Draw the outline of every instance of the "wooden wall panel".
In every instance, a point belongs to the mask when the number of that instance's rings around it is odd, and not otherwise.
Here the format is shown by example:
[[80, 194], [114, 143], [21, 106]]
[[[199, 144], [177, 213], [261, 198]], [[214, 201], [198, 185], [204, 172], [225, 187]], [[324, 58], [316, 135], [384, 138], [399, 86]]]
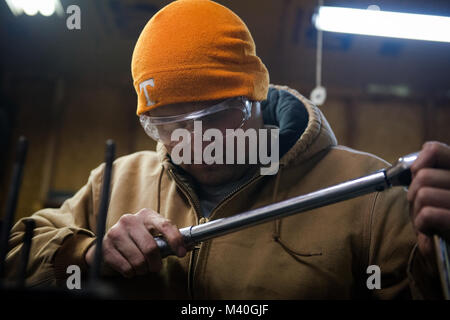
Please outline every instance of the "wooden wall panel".
[[429, 138], [443, 142], [450, 145], [450, 103], [442, 104], [435, 108], [435, 115], [434, 115], [436, 123], [435, 129], [436, 135]]
[[136, 116], [135, 131], [134, 137], [135, 141], [135, 150], [137, 151], [152, 150], [156, 150], [156, 142], [153, 140], [148, 136], [146, 134], [141, 126], [138, 121], [138, 119]]
[[[13, 140], [14, 146], [20, 134], [25, 135], [29, 141], [28, 155], [16, 213], [16, 219], [30, 215], [43, 207], [49, 190], [61, 192], [74, 193], [86, 183], [90, 172], [104, 161], [105, 141], [110, 138], [116, 142], [116, 158], [139, 150], [155, 150], [155, 144], [144, 132], [135, 113], [136, 104], [135, 94], [128, 86], [85, 83], [77, 81], [68, 82], [64, 86], [64, 98], [59, 106], [52, 106], [55, 83], [50, 81], [40, 81], [36, 84], [22, 79], [11, 94], [12, 99], [17, 105], [19, 112]], [[1, 182], [0, 199], [3, 210], [6, 197], [15, 153], [10, 149], [9, 157], [8, 173]], [[51, 145], [54, 141], [53, 155]], [[27, 95], [22, 93], [27, 89]]]
[[9, 161], [3, 181], [0, 182], [2, 187], [0, 193], [1, 214], [3, 215], [11, 177], [17, 141], [20, 135], [24, 135], [28, 140], [28, 149], [23, 178], [18, 200], [16, 212], [16, 218], [30, 215], [40, 208], [40, 188], [43, 175], [43, 168], [46, 150], [45, 146], [49, 136], [48, 128], [51, 126], [51, 108], [53, 88], [53, 83], [45, 81], [35, 81], [35, 79], [24, 79], [21, 81], [13, 81], [15, 86], [11, 86], [10, 96], [17, 108], [18, 112], [13, 135], [9, 150], [2, 150], [2, 152], [9, 152], [8, 157]]
[[320, 107], [328, 121], [337, 139], [339, 144], [343, 145], [347, 145], [349, 144], [347, 132], [347, 129], [350, 124], [350, 119], [348, 115], [350, 111], [350, 109], [343, 99], [328, 99], [324, 105]]
[[60, 127], [59, 138], [51, 187], [56, 190], [65, 190], [70, 191], [77, 190], [86, 182], [90, 172], [104, 161], [105, 140], [112, 139], [116, 142], [116, 157], [131, 153], [134, 149], [130, 143], [133, 132], [129, 130], [130, 120], [133, 115], [133, 110], [132, 106], [124, 104], [124, 100], [121, 95], [122, 91], [112, 87], [103, 86], [97, 87], [81, 86], [69, 94], [66, 110]]
[[354, 143], [352, 147], [375, 154], [390, 162], [395, 161], [399, 156], [419, 150], [423, 144], [424, 138], [424, 132], [423, 113], [421, 105], [415, 103], [389, 102], [385, 101], [373, 102], [362, 100], [355, 103], [355, 112], [356, 126], [353, 135]]

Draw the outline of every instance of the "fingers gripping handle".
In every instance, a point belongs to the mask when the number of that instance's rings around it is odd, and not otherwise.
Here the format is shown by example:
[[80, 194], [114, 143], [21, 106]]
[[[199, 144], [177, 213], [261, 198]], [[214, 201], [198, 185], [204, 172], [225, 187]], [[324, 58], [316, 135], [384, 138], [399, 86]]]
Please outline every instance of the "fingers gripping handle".
[[171, 255], [175, 255], [175, 254], [172, 249], [168, 243], [164, 238], [160, 237], [155, 237], [154, 239], [158, 247], [160, 252], [161, 258], [164, 258]]
[[[154, 237], [154, 239], [158, 247], [160, 252], [161, 258], [164, 258], [171, 255], [176, 255], [176, 254], [170, 246], [166, 239], [162, 237], [158, 236], [159, 237]], [[191, 250], [188, 248], [193, 244], [194, 240], [192, 236], [192, 226], [184, 228], [183, 228], [179, 230], [183, 238], [185, 246], [187, 250]]]

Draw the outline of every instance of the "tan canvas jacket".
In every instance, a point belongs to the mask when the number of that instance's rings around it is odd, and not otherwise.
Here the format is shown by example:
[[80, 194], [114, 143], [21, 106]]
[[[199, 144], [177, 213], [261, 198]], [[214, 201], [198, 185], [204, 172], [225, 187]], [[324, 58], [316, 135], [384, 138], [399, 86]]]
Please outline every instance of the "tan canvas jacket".
[[[145, 298], [204, 299], [341, 299], [364, 298], [390, 299], [397, 298], [425, 298], [438, 296], [435, 279], [424, 271], [424, 261], [416, 248], [416, 237], [410, 222], [405, 189], [394, 188], [387, 191], [371, 194], [250, 228], [203, 243], [183, 258], [171, 257], [164, 260], [162, 272], [127, 280], [118, 276], [108, 277], [119, 289], [123, 297]], [[321, 111], [297, 92], [286, 87], [276, 87], [288, 91], [303, 102], [309, 115], [307, 128], [295, 145], [281, 158], [278, 174], [271, 176], [256, 176], [227, 197], [210, 215], [210, 219], [217, 219], [310, 192], [370, 173], [387, 166], [386, 162], [372, 155], [337, 145], [335, 137]], [[187, 177], [180, 175], [169, 159], [164, 148], [159, 145], [157, 152], [140, 152], [117, 159], [114, 164], [106, 230], [112, 227], [124, 213], [137, 213], [141, 208], [151, 208], [169, 219], [180, 228], [205, 222], [200, 213], [199, 201]], [[29, 286], [65, 284], [67, 266], [73, 264], [81, 265], [83, 273], [88, 272], [83, 256], [95, 239], [96, 223], [104, 164], [92, 171], [86, 185], [58, 209], [43, 209], [33, 215], [37, 225], [31, 250], [27, 282]], [[24, 229], [19, 221], [12, 230], [7, 268], [8, 276], [15, 277]], [[382, 274], [381, 289], [369, 290], [366, 285], [368, 265], [379, 265]]]

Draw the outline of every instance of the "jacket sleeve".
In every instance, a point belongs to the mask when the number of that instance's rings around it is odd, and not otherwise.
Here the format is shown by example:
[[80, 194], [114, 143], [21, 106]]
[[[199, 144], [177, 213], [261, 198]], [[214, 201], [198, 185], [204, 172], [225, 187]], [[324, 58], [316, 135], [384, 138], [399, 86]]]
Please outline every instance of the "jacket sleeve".
[[420, 253], [417, 247], [417, 238], [409, 214], [409, 205], [406, 199], [406, 191], [402, 188], [394, 188], [377, 194], [372, 207], [370, 220], [369, 235], [368, 265], [376, 265], [380, 267], [381, 275], [381, 288], [370, 290], [374, 299], [434, 299], [442, 297], [435, 261], [431, 262], [432, 268], [430, 269], [425, 262], [425, 258]]
[[[95, 241], [95, 234], [91, 231], [95, 230], [95, 220], [99, 188], [102, 178], [102, 166], [92, 171], [87, 183], [71, 198], [65, 201], [59, 209], [43, 209], [35, 213], [31, 217], [35, 222], [36, 226], [34, 231], [27, 270], [26, 286], [49, 285], [56, 285], [60, 281], [66, 278], [66, 268], [70, 265], [77, 265], [81, 268], [82, 272], [88, 270], [83, 256], [87, 250]], [[10, 280], [14, 280], [17, 276], [18, 267], [20, 262], [22, 244], [25, 227], [21, 219], [12, 228], [9, 240], [9, 250], [6, 261], [6, 277]]]

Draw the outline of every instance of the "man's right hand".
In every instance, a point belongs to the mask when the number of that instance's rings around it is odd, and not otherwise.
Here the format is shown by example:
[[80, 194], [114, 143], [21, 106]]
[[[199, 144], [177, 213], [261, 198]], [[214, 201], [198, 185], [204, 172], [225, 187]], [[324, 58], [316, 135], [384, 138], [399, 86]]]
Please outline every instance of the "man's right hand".
[[[161, 234], [168, 242], [174, 252], [180, 257], [185, 256], [187, 251], [184, 242], [183, 237], [176, 226], [153, 210], [147, 209], [141, 209], [137, 214], [124, 214], [119, 220], [106, 234], [103, 240], [103, 256], [104, 262], [107, 266], [120, 273], [125, 277], [129, 278], [139, 275], [143, 275], [149, 272], [158, 272], [162, 266], [162, 260], [157, 246], [152, 234]], [[89, 266], [93, 263], [95, 250], [95, 244], [86, 252], [85, 259]]]

